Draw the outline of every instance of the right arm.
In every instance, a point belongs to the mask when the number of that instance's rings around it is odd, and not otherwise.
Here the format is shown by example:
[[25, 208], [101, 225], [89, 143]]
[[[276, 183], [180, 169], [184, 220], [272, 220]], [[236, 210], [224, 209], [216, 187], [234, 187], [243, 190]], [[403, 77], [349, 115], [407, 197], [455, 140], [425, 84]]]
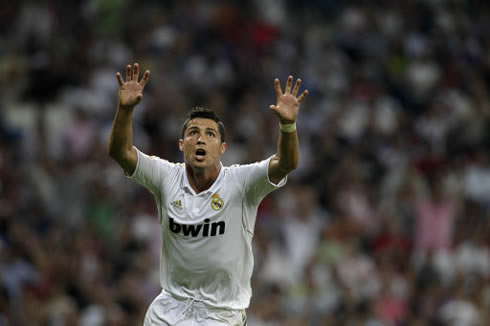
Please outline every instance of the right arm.
[[123, 80], [119, 72], [116, 76], [119, 83], [119, 98], [117, 111], [114, 120], [108, 144], [108, 153], [121, 167], [128, 175], [132, 175], [136, 169], [137, 159], [137, 153], [132, 144], [132, 118], [134, 109], [141, 100], [143, 96], [143, 90], [149, 78], [150, 72], [147, 70], [140, 81], [138, 83], [139, 73], [139, 66], [136, 62], [133, 68], [129, 64], [126, 68], [126, 81]]

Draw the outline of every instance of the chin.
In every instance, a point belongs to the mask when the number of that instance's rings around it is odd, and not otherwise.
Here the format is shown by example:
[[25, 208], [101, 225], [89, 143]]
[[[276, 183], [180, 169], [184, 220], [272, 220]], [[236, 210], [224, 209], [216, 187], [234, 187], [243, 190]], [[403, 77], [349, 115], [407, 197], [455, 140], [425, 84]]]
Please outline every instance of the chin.
[[205, 161], [203, 161], [191, 160], [190, 163], [191, 163], [190, 165], [197, 168], [204, 168], [210, 165]]
[[216, 163], [216, 161], [211, 160], [207, 158], [202, 161], [199, 161], [197, 160], [193, 157], [190, 158], [190, 159], [186, 161], [187, 162], [185, 163], [194, 168], [204, 169], [207, 168], [214, 166]]

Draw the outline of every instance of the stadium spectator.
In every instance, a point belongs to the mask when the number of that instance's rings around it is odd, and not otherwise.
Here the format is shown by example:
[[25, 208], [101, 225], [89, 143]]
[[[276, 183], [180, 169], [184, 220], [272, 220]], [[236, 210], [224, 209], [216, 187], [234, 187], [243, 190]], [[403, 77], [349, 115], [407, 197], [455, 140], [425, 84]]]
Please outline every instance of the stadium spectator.
[[[490, 4], [484, 1], [417, 0], [387, 1], [178, 1], [21, 0], [4, 2], [0, 11], [0, 136], [0, 325], [141, 325], [146, 307], [158, 291], [159, 235], [152, 232], [157, 213], [149, 195], [126, 179], [104, 153], [104, 144], [111, 126], [116, 88], [112, 75], [126, 63], [137, 60], [154, 73], [134, 120], [134, 143], [144, 151], [176, 161], [183, 161], [175, 143], [186, 111], [195, 103], [213, 108], [230, 127], [228, 142], [235, 148], [223, 157], [224, 164], [252, 162], [276, 152], [277, 120], [266, 111], [275, 94], [267, 85], [278, 71], [280, 80], [291, 74], [302, 78], [311, 92], [298, 121], [302, 164], [290, 176], [289, 187], [264, 200], [258, 212], [255, 243], [257, 262], [253, 282], [254, 296], [248, 314], [251, 325], [345, 325], [356, 322], [366, 325], [381, 325], [396, 321], [400, 325], [435, 325], [456, 322], [452, 315], [456, 311], [462, 323], [490, 324], [490, 248], [489, 210], [490, 42]], [[283, 204], [286, 197], [291, 205], [306, 205], [316, 223]], [[437, 173], [444, 178], [437, 188], [426, 187]], [[364, 273], [350, 272], [349, 266], [364, 265]], [[425, 260], [416, 259], [420, 249], [428, 252]], [[315, 225], [319, 229], [306, 241], [302, 241]], [[288, 188], [301, 189], [306, 199]], [[440, 189], [449, 197], [437, 197]]]

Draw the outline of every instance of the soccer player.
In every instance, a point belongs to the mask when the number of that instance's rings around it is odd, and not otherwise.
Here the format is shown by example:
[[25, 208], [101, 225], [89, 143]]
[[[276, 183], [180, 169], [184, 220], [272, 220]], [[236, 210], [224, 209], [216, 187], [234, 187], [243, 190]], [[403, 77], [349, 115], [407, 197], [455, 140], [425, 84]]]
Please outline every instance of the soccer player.
[[211, 110], [200, 108], [193, 109], [184, 123], [178, 145], [184, 156], [184, 163], [175, 163], [140, 152], [132, 143], [132, 117], [135, 106], [142, 100], [144, 88], [151, 74], [147, 70], [139, 81], [139, 64], [127, 65], [125, 81], [118, 72], [116, 76], [119, 83], [119, 101], [108, 145], [108, 153], [122, 168], [129, 177], [152, 192], [157, 203], [162, 235], [162, 245], [160, 269], [162, 291], [149, 306], [144, 322], [144, 326], [181, 325], [246, 325], [245, 310], [249, 304], [252, 292], [250, 282], [253, 268], [252, 241], [258, 205], [267, 194], [285, 184], [287, 174], [297, 167], [299, 159], [299, 149], [296, 124], [300, 104], [308, 93], [307, 89], [297, 97], [301, 82], [300, 78], [293, 84], [293, 77], [289, 76], [283, 93], [278, 78], [273, 82], [278, 101], [269, 107], [278, 116], [280, 125], [277, 153], [262, 161], [253, 164], [224, 167], [219, 159], [226, 149], [224, 124]]

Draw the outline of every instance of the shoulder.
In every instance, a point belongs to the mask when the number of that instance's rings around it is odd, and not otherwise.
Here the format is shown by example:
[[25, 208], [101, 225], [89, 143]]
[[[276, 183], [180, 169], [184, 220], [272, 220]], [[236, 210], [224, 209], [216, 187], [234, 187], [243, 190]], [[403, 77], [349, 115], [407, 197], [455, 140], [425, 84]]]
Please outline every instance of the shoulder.
[[158, 156], [154, 155], [148, 155], [144, 154], [148, 159], [153, 161], [157, 164], [159, 164], [166, 165], [166, 166], [178, 169], [183, 169], [184, 167], [184, 163], [178, 162], [171, 162]]
[[225, 167], [224, 166], [225, 172], [225, 174], [228, 174], [236, 176], [249, 174], [250, 173], [255, 170], [260, 169], [260, 165], [262, 164], [262, 160], [258, 162], [249, 163], [243, 164], [235, 164]]
[[254, 169], [262, 167], [267, 167], [272, 157], [273, 156], [270, 157], [263, 160], [250, 163], [240, 164], [235, 164], [225, 167], [225, 169], [229, 169], [231, 171], [239, 171], [243, 170]]
[[171, 162], [158, 156], [154, 155], [148, 155], [140, 152], [138, 156], [139, 157], [138, 162], [138, 166], [145, 166], [150, 167], [154, 171], [159, 171], [165, 175], [174, 174], [176, 175], [183, 172], [185, 169], [184, 163], [176, 162]]
[[246, 184], [251, 182], [255, 182], [258, 179], [263, 178], [267, 178], [268, 173], [268, 169], [270, 158], [264, 160], [251, 163], [243, 164], [236, 164], [226, 167], [225, 168], [225, 175], [229, 175], [234, 178], [238, 180], [242, 180], [242, 182]]

